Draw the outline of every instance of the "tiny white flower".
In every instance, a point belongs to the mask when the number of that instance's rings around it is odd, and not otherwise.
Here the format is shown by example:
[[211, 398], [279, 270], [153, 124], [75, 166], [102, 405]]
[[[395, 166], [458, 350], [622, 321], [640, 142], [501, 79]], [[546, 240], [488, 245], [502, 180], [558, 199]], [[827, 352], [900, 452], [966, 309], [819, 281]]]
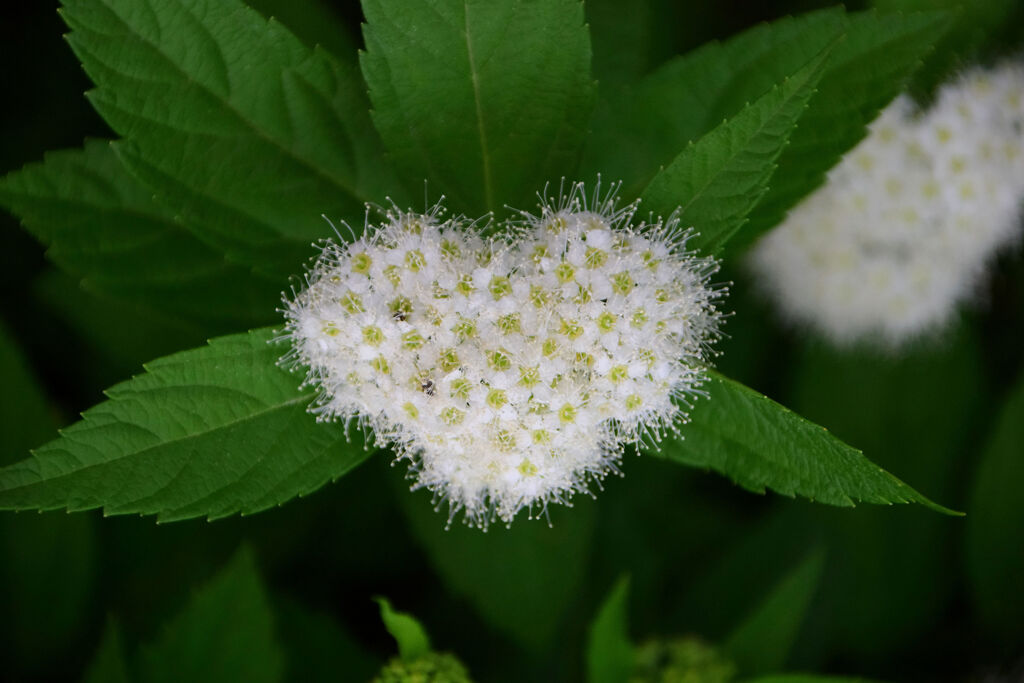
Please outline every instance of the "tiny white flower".
[[794, 321], [814, 327], [839, 345], [868, 339], [893, 348], [949, 322], [958, 305], [970, 297], [995, 253], [1018, 237], [1024, 189], [1024, 65], [1007, 64], [993, 70], [973, 70], [941, 89], [932, 108], [919, 113], [908, 96], [898, 97], [872, 125], [868, 137], [830, 171], [827, 183], [792, 210], [784, 221], [762, 239], [751, 253], [752, 268], [781, 310]]
[[484, 527], [496, 517], [508, 523], [522, 507], [544, 509], [550, 502], [564, 502], [616, 468], [625, 446], [673, 430], [686, 419], [686, 405], [698, 391], [720, 317], [715, 305], [723, 292], [708, 285], [717, 263], [684, 250], [688, 235], [676, 221], [632, 225], [636, 204], [618, 209], [613, 195], [586, 197], [580, 183], [559, 198], [543, 202], [538, 216], [523, 212], [503, 233], [485, 241], [460, 219], [442, 220], [440, 207], [422, 215], [390, 209], [380, 225], [368, 225], [362, 237], [346, 245], [327, 241], [307, 278], [307, 287], [286, 302], [287, 336], [293, 347], [286, 360], [307, 367], [307, 382], [321, 391], [312, 409], [320, 419], [356, 419], [410, 463], [414, 487], [425, 487], [449, 502], [451, 516], [463, 510], [469, 523]]

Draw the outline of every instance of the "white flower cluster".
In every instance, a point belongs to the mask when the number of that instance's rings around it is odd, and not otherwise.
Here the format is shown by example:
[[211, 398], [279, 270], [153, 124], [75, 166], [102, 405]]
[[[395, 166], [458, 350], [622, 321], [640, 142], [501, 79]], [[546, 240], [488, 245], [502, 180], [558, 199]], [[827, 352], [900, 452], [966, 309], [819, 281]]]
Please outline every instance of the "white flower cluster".
[[614, 198], [586, 200], [579, 184], [566, 197], [543, 206], [540, 217], [525, 214], [498, 237], [486, 239], [459, 219], [441, 220], [439, 208], [425, 215], [388, 211], [383, 222], [349, 244], [327, 243], [307, 278], [309, 286], [287, 303], [286, 315], [293, 360], [309, 368], [307, 382], [320, 387], [320, 400], [313, 409], [323, 419], [357, 419], [413, 463], [414, 481], [449, 502], [451, 515], [464, 509], [468, 523], [485, 527], [496, 516], [508, 523], [522, 507], [565, 501], [616, 467], [624, 443], [654, 437], [685, 419], [683, 405], [702, 383], [708, 345], [717, 335], [719, 290], [707, 286], [717, 264], [684, 251], [686, 235], [677, 223], [631, 226], [635, 205], [616, 211]]
[[827, 184], [790, 212], [786, 220], [761, 240], [752, 253], [753, 270], [781, 309], [794, 321], [815, 327], [838, 344], [869, 340], [893, 348], [948, 322], [958, 305], [970, 297], [995, 253], [1016, 238], [1024, 192], [1024, 66], [1006, 65], [993, 70], [973, 70], [941, 89], [933, 106], [921, 113], [906, 95], [895, 100], [871, 126], [869, 136], [829, 173]]

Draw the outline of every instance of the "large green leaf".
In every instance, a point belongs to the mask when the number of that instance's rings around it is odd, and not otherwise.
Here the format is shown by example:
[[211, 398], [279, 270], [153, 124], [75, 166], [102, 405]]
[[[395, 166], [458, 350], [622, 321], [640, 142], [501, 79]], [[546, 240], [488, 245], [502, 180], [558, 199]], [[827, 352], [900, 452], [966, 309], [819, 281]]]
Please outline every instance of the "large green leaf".
[[113, 129], [131, 142], [116, 148], [131, 170], [153, 187], [159, 199], [185, 218], [197, 234], [241, 262], [280, 277], [294, 273], [308, 256], [308, 242], [330, 233], [321, 215], [361, 220], [365, 200], [382, 201], [388, 191], [394, 192], [367, 111], [367, 101], [354, 66], [344, 66], [322, 49], [308, 49], [279, 23], [267, 20], [235, 0], [65, 0], [63, 16], [72, 30], [67, 39], [98, 87], [87, 95]]
[[625, 89], [597, 113], [583, 164], [584, 173], [601, 172], [625, 180], [623, 195], [633, 197], [690, 142], [697, 139], [798, 69], [833, 40], [838, 30], [845, 33], [845, 39], [835, 47], [815, 94], [781, 157], [769, 191], [751, 216], [751, 222], [739, 243], [745, 244], [776, 223], [790, 206], [823, 181], [825, 172], [866, 134], [866, 125], [903, 86], [907, 78], [947, 25], [945, 13], [894, 14], [879, 16], [873, 13], [844, 14], [838, 10], [826, 10], [792, 18], [786, 18], [753, 28], [722, 43], [713, 42], [668, 62], [631, 89]]
[[978, 465], [967, 509], [967, 568], [974, 599], [974, 607], [982, 625], [1008, 643], [1020, 643], [1024, 632], [1024, 553], [1020, 550], [1024, 535], [1024, 507], [1021, 503], [1021, 493], [1024, 488], [1024, 378], [1020, 379], [1004, 406]]
[[467, 598], [482, 617], [535, 654], [557, 646], [556, 636], [577, 596], [575, 589], [586, 575], [594, 523], [594, 506], [587, 500], [579, 501], [572, 510], [560, 508], [551, 510], [551, 528], [542, 520], [520, 521], [508, 528], [493, 525], [486, 534], [459, 523], [445, 529], [444, 519], [425, 494], [411, 495], [405, 486], [399, 486], [398, 501], [409, 518], [411, 529], [438, 573], [454, 595]]
[[628, 630], [629, 596], [629, 576], [619, 579], [609, 593], [590, 627], [586, 653], [587, 683], [625, 683], [629, 680], [635, 666], [635, 656], [633, 644], [630, 640]]
[[179, 353], [148, 363], [145, 373], [107, 390], [109, 400], [86, 411], [81, 421], [62, 431], [60, 438], [36, 450], [33, 457], [0, 470], [0, 509], [83, 509], [102, 507], [107, 514], [156, 513], [162, 521], [201, 516], [211, 518], [258, 511], [310, 492], [358, 465], [370, 454], [360, 443], [350, 443], [341, 424], [317, 424], [306, 411], [313, 393], [297, 389], [301, 379], [274, 364], [284, 349], [268, 343], [275, 333], [267, 329], [215, 339], [206, 347]]
[[867, 126], [888, 103], [904, 88], [909, 77], [949, 27], [949, 14], [944, 12], [881, 15], [873, 12], [851, 15], [846, 27], [846, 38], [836, 49], [818, 90], [778, 162], [779, 167], [769, 191], [752, 214], [750, 224], [737, 242], [737, 248], [748, 244], [783, 219], [787, 210], [825, 181], [825, 173], [850, 149], [867, 135]]
[[431, 194], [445, 193], [456, 211], [473, 214], [501, 208], [505, 204], [523, 206], [548, 182], [573, 174], [592, 105], [594, 90], [590, 75], [590, 45], [581, 3], [574, 0], [428, 0], [412, 3], [401, 0], [364, 0], [366, 51], [360, 59], [374, 109], [372, 118], [394, 159], [416, 188], [427, 178]]
[[596, 111], [583, 162], [583, 174], [604, 173], [607, 177], [624, 180], [623, 192], [627, 197], [638, 196], [660, 168], [668, 165], [685, 147], [737, 113], [747, 103], [756, 100], [811, 60], [824, 49], [843, 31], [845, 20], [842, 10], [830, 9], [759, 25], [735, 36], [723, 43], [715, 41], [667, 62], [635, 85], [614, 94]]
[[798, 633], [818, 584], [823, 567], [824, 555], [820, 548], [810, 554], [795, 568], [780, 581], [731, 633], [722, 645], [723, 653], [738, 665], [739, 669], [746, 674], [751, 675], [775, 672], [782, 668]]
[[227, 681], [246, 681], [254, 683], [272, 683], [281, 679], [284, 657], [274, 635], [272, 611], [250, 552], [243, 550], [238, 552], [232, 561], [196, 593], [178, 614], [166, 625], [158, 638], [140, 649], [138, 667], [141, 683], [177, 683], [183, 681], [198, 683], [223, 683]]
[[712, 372], [705, 389], [707, 393], [692, 410], [690, 422], [681, 428], [682, 438], [665, 440], [653, 454], [690, 466], [710, 468], [723, 474], [749, 490], [761, 493], [767, 488], [788, 496], [800, 495], [819, 502], [840, 506], [853, 506], [856, 501], [884, 504], [915, 502], [944, 513], [958, 514], [931, 501], [870, 461], [859, 451], [830, 435], [827, 430], [804, 419], [748, 387]]
[[175, 319], [201, 323], [205, 329], [224, 332], [270, 323], [280, 296], [281, 282], [258, 276], [247, 269], [226, 263], [222, 254], [200, 241], [183, 226], [179, 218], [153, 201], [153, 193], [125, 170], [107, 141], [88, 140], [83, 149], [47, 153], [43, 162], [29, 165], [0, 179], [0, 202], [20, 218], [27, 229], [48, 248], [48, 258], [95, 293], [113, 297], [147, 310], [159, 311]]
[[678, 207], [683, 224], [695, 227], [698, 232], [687, 245], [707, 253], [715, 253], [743, 225], [749, 213], [767, 191], [779, 157], [814, 91], [832, 46], [814, 57], [805, 65], [728, 121], [724, 122], [694, 144], [688, 146], [652, 180], [642, 194], [644, 208], [666, 217]]

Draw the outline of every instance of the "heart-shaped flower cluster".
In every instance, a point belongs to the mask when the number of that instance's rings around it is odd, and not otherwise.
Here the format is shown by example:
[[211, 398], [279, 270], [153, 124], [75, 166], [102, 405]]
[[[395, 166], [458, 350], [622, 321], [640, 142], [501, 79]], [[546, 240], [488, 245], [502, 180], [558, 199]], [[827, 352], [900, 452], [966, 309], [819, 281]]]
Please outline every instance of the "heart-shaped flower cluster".
[[308, 368], [307, 382], [320, 388], [319, 400], [312, 409], [323, 419], [357, 419], [411, 462], [416, 484], [449, 501], [451, 514], [464, 509], [468, 523], [485, 526], [496, 516], [508, 523], [520, 509], [563, 502], [615, 468], [625, 444], [659, 436], [685, 420], [687, 400], [698, 391], [720, 316], [715, 307], [721, 291], [708, 285], [717, 263], [684, 250], [687, 233], [676, 222], [630, 225], [636, 205], [616, 210], [614, 197], [585, 199], [580, 184], [565, 197], [543, 204], [540, 216], [525, 214], [489, 239], [461, 218], [443, 220], [439, 207], [423, 215], [387, 210], [383, 221], [349, 244], [327, 242], [307, 278], [308, 286], [286, 304], [287, 329], [294, 348], [289, 359]]
[[752, 252], [752, 263], [760, 281], [791, 319], [815, 327], [838, 344], [866, 340], [894, 348], [942, 325], [952, 317], [957, 305], [970, 297], [996, 252], [1020, 236], [1020, 211], [1024, 200], [1024, 65], [1010, 63], [991, 70], [972, 70], [941, 89], [932, 108], [921, 112], [907, 95], [897, 98], [872, 125], [869, 136], [830, 171], [827, 184], [790, 212], [786, 220], [763, 239]]

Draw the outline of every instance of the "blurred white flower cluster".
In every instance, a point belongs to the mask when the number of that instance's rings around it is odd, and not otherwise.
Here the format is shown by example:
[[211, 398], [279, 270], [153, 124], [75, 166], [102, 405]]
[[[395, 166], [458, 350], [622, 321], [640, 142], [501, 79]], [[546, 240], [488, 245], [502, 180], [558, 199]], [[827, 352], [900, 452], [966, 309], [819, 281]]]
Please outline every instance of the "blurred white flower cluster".
[[839, 345], [864, 340], [894, 348], [949, 321], [958, 305], [971, 297], [995, 253], [1018, 236], [1024, 189], [1024, 66], [1009, 63], [992, 70], [972, 70], [941, 89], [929, 110], [919, 112], [909, 97], [901, 95], [872, 124], [868, 137], [830, 172], [826, 184], [790, 212], [786, 220], [757, 243], [751, 257], [754, 272], [782, 311], [795, 322], [814, 327]]
[[462, 219], [442, 220], [438, 207], [427, 214], [386, 211], [385, 220], [348, 245], [328, 242], [308, 277], [308, 287], [286, 304], [287, 330], [294, 350], [286, 359], [308, 367], [307, 382], [321, 389], [314, 411], [323, 419], [356, 419], [411, 462], [414, 481], [449, 502], [451, 515], [463, 509], [468, 523], [485, 527], [496, 516], [508, 523], [520, 509], [563, 502], [615, 468], [625, 443], [656, 437], [685, 419], [685, 405], [702, 383], [709, 344], [716, 337], [719, 318], [715, 303], [721, 292], [708, 285], [717, 263], [684, 251], [686, 236], [676, 222], [631, 226], [635, 205], [616, 210], [614, 197], [586, 199], [579, 183], [558, 200], [545, 203], [538, 217], [525, 213], [498, 237], [485, 239]]

